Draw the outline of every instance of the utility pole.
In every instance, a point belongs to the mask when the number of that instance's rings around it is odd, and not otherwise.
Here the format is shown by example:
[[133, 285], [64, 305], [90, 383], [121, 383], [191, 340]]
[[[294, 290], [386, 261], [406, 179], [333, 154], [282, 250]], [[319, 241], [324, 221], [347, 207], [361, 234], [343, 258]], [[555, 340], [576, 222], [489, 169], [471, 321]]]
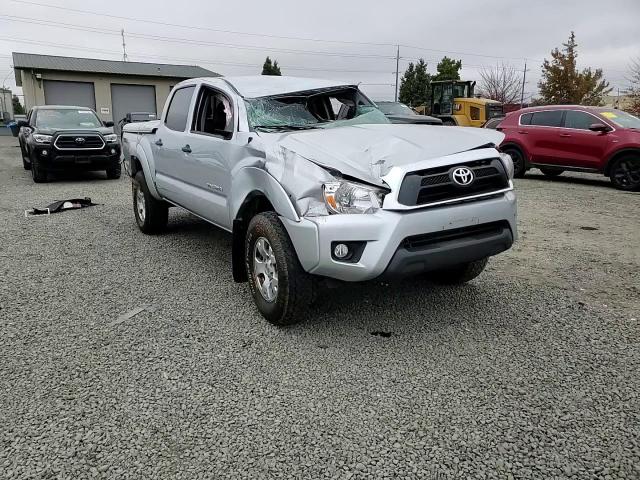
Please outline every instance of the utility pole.
[[399, 70], [399, 66], [400, 54], [399, 45], [397, 45], [396, 65], [395, 78], [395, 100], [397, 103], [398, 99], [398, 90]]
[[122, 29], [121, 32], [122, 39], [123, 57], [123, 61], [126, 62], [128, 61], [128, 57], [126, 51], [126, 45], [125, 40], [124, 29]]
[[523, 78], [521, 94], [521, 100], [520, 109], [524, 108], [524, 95], [526, 79], [527, 67], [526, 58], [524, 67]]

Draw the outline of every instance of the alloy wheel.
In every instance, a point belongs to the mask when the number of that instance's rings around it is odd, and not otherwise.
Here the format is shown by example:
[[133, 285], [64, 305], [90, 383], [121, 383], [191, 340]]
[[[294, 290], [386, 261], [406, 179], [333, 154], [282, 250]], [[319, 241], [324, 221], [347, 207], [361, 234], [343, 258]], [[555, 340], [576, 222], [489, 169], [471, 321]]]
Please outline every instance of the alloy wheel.
[[253, 275], [258, 289], [263, 298], [268, 302], [273, 302], [277, 298], [278, 290], [278, 275], [276, 259], [269, 241], [263, 237], [259, 237], [254, 244], [253, 255]]
[[144, 193], [140, 187], [136, 187], [136, 210], [138, 217], [143, 224], [146, 217], [146, 205], [145, 200]]
[[624, 159], [617, 163], [612, 174], [614, 181], [623, 188], [634, 188], [640, 185], [640, 161], [636, 161], [629, 159]]

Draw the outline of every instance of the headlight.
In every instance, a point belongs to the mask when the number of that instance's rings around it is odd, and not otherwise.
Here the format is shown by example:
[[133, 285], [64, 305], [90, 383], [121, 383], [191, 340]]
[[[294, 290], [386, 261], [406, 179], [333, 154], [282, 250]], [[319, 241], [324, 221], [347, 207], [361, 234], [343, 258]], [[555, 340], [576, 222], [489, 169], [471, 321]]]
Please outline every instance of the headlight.
[[113, 133], [115, 134], [110, 134], [104, 135], [104, 138], [107, 143], [113, 143], [117, 142], [118, 138], [117, 134]]
[[51, 143], [52, 137], [51, 135], [37, 134], [33, 134], [32, 136], [35, 141], [35, 142], [40, 143], [46, 144], [47, 143]]
[[509, 179], [513, 179], [514, 177], [514, 167], [512, 159], [509, 155], [504, 153], [500, 153], [500, 158], [507, 172], [507, 174]]
[[334, 213], [359, 214], [366, 213], [373, 213], [381, 207], [385, 193], [382, 189], [346, 181], [336, 181], [323, 184], [323, 191], [325, 203], [329, 212]]

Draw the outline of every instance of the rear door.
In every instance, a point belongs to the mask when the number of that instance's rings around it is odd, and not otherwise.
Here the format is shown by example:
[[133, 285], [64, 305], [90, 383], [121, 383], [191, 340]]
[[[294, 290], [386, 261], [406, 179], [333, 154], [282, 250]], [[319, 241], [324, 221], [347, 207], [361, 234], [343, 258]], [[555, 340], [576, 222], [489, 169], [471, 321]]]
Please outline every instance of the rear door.
[[601, 119], [587, 112], [576, 110], [566, 110], [563, 127], [557, 133], [560, 139], [558, 153], [559, 162], [564, 165], [576, 168], [597, 169], [601, 163], [610, 137], [607, 133], [599, 132], [594, 132], [589, 129], [590, 125], [597, 123], [603, 123]]
[[163, 119], [152, 141], [152, 148], [156, 171], [156, 185], [160, 194], [169, 200], [192, 211], [194, 200], [194, 187], [189, 185], [187, 179], [195, 178], [194, 166], [187, 151], [188, 140], [187, 126], [191, 117], [190, 113], [194, 95], [195, 85], [190, 85], [174, 90]]
[[559, 155], [563, 142], [559, 134], [563, 124], [564, 110], [553, 110], [548, 110], [532, 112], [529, 125], [521, 126], [522, 135], [526, 137], [526, 142], [528, 147], [532, 163], [557, 165], [560, 162]]

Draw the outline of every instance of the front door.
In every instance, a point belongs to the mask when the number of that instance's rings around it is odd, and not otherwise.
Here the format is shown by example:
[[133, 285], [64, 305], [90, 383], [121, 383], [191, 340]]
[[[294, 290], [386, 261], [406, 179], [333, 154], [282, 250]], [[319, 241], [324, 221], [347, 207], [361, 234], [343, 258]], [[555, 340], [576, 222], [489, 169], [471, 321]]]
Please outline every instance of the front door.
[[231, 95], [218, 89], [203, 85], [200, 89], [195, 106], [192, 129], [187, 136], [190, 153], [188, 154], [191, 164], [188, 181], [196, 189], [194, 193], [197, 197], [193, 212], [223, 228], [231, 229], [231, 220], [229, 216], [229, 198], [231, 186], [231, 170], [243, 147], [238, 145], [234, 127], [236, 115]]
[[574, 110], [565, 111], [564, 128], [559, 129], [558, 136], [560, 140], [558, 150], [559, 163], [563, 165], [576, 168], [597, 169], [600, 165], [604, 156], [609, 137], [607, 133], [601, 132], [594, 132], [588, 129], [592, 124], [599, 123], [603, 121], [586, 112]]

